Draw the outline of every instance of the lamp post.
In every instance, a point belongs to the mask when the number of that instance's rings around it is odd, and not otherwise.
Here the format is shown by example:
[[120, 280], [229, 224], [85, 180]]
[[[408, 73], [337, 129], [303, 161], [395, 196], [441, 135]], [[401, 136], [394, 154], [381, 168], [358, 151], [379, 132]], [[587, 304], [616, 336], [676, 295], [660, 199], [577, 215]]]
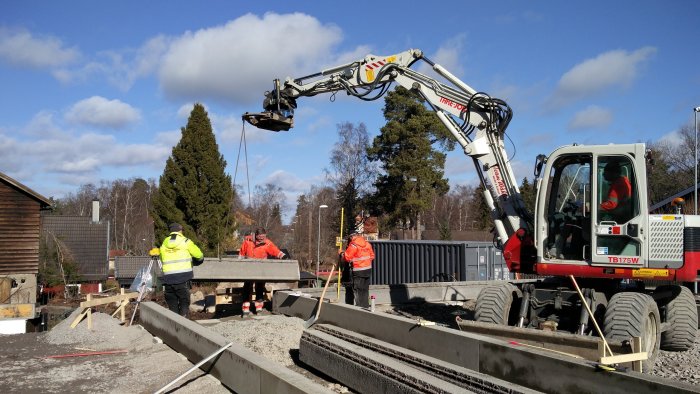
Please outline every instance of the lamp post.
[[321, 227], [321, 218], [320, 220], [321, 209], [328, 208], [328, 206], [324, 204], [319, 206], [318, 215], [318, 222], [317, 245], [317, 254], [316, 271], [317, 283], [317, 287], [320, 287], [320, 281], [318, 278], [319, 273], [320, 269], [320, 249]]
[[695, 147], [694, 151], [695, 155], [695, 164], [694, 193], [694, 214], [697, 215], [698, 213], [698, 201], [697, 197], [698, 181], [698, 127], [697, 116], [700, 111], [700, 107], [694, 107], [694, 118], [695, 140]]
[[[695, 165], [694, 194], [694, 214], [697, 215], [698, 199], [697, 200], [698, 178], [698, 125], [697, 116], [700, 111], [700, 107], [694, 107], [694, 118], [695, 140]], [[694, 288], [693, 290], [696, 295], [698, 292], [698, 288], [697, 277], [694, 282]]]

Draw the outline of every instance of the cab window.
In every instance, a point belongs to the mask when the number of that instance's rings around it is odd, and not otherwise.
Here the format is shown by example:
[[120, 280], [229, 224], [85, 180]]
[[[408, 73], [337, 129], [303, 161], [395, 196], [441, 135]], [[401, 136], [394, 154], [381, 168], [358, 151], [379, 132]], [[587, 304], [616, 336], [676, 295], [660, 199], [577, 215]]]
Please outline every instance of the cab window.
[[639, 214], [639, 207], [636, 186], [636, 180], [631, 160], [623, 156], [600, 156], [598, 160], [597, 169], [598, 184], [599, 186], [597, 195], [598, 223], [605, 222], [625, 223]]

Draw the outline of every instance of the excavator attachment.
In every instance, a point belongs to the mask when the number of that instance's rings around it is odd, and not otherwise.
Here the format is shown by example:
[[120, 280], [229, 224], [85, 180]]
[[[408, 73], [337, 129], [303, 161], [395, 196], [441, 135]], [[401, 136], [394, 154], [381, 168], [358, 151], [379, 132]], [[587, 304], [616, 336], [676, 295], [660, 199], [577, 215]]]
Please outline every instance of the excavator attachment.
[[259, 128], [272, 131], [287, 131], [293, 127], [293, 115], [297, 105], [292, 92], [281, 89], [279, 79], [274, 79], [274, 89], [265, 93], [265, 98], [263, 102], [263, 106], [264, 112], [256, 113], [250, 113], [246, 112], [242, 117], [242, 119]]
[[281, 131], [287, 131], [293, 127], [293, 117], [286, 117], [274, 111], [265, 111], [260, 113], [250, 113], [246, 112], [242, 117], [244, 121], [246, 121], [252, 125], [259, 128], [276, 132]]

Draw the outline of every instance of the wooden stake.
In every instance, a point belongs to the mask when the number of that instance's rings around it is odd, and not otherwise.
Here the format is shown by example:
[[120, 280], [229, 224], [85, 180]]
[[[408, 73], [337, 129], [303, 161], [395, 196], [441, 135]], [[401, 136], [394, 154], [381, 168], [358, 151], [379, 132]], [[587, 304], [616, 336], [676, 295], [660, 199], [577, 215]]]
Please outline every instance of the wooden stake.
[[570, 278], [575, 287], [576, 290], [582, 302], [589, 314], [591, 319], [593, 322], [598, 334], [603, 342], [604, 346], [603, 352], [603, 356], [605, 356], [605, 349], [609, 352], [610, 356], [614, 356], [614, 355], [607, 342], [594, 316], [594, 315], [584, 297], [573, 275], [569, 275]]

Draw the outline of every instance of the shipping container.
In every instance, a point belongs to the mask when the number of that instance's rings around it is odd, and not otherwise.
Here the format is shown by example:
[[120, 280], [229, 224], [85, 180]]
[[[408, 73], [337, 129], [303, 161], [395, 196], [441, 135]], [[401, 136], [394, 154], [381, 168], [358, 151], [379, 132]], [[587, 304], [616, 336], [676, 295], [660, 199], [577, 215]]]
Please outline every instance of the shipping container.
[[371, 242], [375, 252], [375, 258], [372, 271], [371, 284], [378, 285], [388, 285], [408, 283], [442, 282], [484, 280], [509, 280], [513, 278], [503, 259], [501, 251], [490, 242], [448, 241], [414, 241], [410, 240], [392, 241], [379, 240]]

